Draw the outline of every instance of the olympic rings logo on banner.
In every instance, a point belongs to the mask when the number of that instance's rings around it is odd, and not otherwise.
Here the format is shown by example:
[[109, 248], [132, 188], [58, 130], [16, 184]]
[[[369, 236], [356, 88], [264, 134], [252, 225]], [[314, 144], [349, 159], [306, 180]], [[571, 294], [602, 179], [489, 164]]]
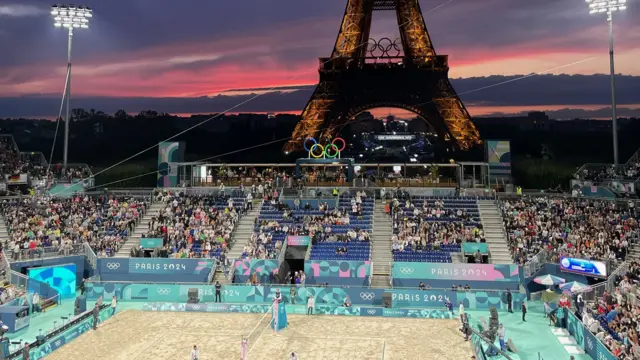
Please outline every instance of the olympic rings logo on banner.
[[106, 266], [108, 269], [113, 270], [118, 269], [120, 267], [120, 263], [107, 263]]
[[158, 288], [157, 291], [158, 294], [163, 295], [168, 295], [170, 293], [170, 289], [166, 288]]
[[400, 272], [403, 274], [411, 274], [415, 271], [414, 270], [413, 268], [409, 268], [403, 267], [404, 268], [400, 268]]
[[371, 315], [374, 315], [378, 312], [374, 309], [369, 309], [368, 311], [367, 309], [367, 313]]
[[[304, 140], [303, 145], [304, 149], [309, 153], [310, 157], [317, 158], [326, 158], [333, 159], [339, 156], [342, 151], [346, 148], [346, 141], [341, 138], [334, 138], [331, 143], [330, 143], [325, 146], [321, 145], [315, 138], [309, 137]], [[310, 148], [306, 146], [308, 141], [314, 142]], [[336, 145], [337, 140], [343, 143], [340, 148]], [[329, 150], [332, 149], [332, 151]]]
[[361, 292], [360, 294], [360, 298], [363, 300], [372, 300], [376, 297], [375, 293], [371, 293]]

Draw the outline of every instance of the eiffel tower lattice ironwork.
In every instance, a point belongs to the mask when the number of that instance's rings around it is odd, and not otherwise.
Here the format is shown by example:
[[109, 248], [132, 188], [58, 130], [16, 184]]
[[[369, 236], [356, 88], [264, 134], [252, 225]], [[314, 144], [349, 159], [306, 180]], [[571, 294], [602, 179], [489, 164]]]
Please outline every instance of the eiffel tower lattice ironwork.
[[[320, 81], [305, 108], [292, 136], [283, 149], [287, 153], [302, 150], [304, 141], [309, 138], [319, 139], [320, 143], [327, 143], [339, 133], [355, 116], [364, 111], [380, 107], [391, 107], [404, 109], [415, 113], [430, 124], [439, 134], [441, 139], [462, 150], [467, 150], [477, 144], [481, 143], [478, 132], [468, 112], [451, 85], [448, 76], [448, 56], [436, 54], [425, 24], [418, 0], [348, 0], [338, 36], [330, 58], [320, 58]], [[400, 39], [393, 41], [387, 38], [375, 40], [369, 38], [373, 11], [395, 11], [400, 32]]]

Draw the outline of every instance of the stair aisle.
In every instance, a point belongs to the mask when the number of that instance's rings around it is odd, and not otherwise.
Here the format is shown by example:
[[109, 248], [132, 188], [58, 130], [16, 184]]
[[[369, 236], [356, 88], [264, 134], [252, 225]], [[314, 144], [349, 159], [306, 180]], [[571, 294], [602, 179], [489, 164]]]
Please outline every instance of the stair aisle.
[[566, 329], [560, 328], [552, 328], [552, 332], [556, 337], [559, 342], [564, 348], [566, 352], [570, 355], [578, 355], [585, 354], [584, 350], [577, 343], [574, 337], [570, 335], [570, 334]]
[[391, 218], [384, 210], [384, 204], [382, 200], [376, 200], [374, 210], [374, 224], [371, 239], [372, 252], [371, 259], [373, 263], [373, 270], [371, 286], [377, 288], [388, 288], [391, 274], [391, 262], [393, 261], [392, 248], [392, 243], [393, 227]]
[[260, 206], [261, 200], [253, 200], [253, 209], [249, 210], [248, 213], [241, 218], [233, 235], [233, 242], [230, 247], [227, 257], [229, 259], [237, 259], [241, 257], [244, 247], [250, 239], [254, 231], [255, 220], [259, 214], [261, 205]]
[[4, 244], [5, 242], [9, 240], [9, 234], [8, 229], [4, 220], [3, 216], [0, 215], [0, 242]]
[[486, 240], [490, 253], [491, 263], [496, 264], [513, 264], [513, 260], [509, 250], [509, 247], [507, 241], [507, 235], [504, 230], [503, 223], [503, 219], [497, 204], [492, 200], [478, 200], [478, 206]]
[[154, 202], [143, 216], [140, 222], [139, 221], [131, 235], [127, 237], [127, 239], [116, 254], [116, 257], [130, 257], [131, 249], [135, 246], [139, 244], [139, 240], [144, 233], [148, 231], [148, 224], [154, 216], [157, 216], [160, 210], [164, 209], [166, 203], [160, 202]]

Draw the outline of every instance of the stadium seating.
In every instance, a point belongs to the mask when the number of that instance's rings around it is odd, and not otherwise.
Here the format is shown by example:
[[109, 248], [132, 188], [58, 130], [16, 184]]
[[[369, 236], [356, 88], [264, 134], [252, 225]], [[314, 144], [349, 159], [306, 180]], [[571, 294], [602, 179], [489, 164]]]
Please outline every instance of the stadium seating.
[[246, 200], [241, 191], [233, 190], [229, 197], [216, 194], [188, 194], [166, 191], [157, 195], [156, 199], [165, 203], [165, 207], [148, 223], [149, 231], [144, 234], [145, 237], [161, 237], [166, 238], [171, 252], [182, 257], [202, 257], [219, 258], [224, 254], [231, 239], [231, 235], [240, 217], [239, 213], [245, 208]]
[[414, 196], [409, 200], [393, 200], [391, 207], [394, 229], [393, 246], [392, 250], [394, 261], [405, 262], [429, 262], [448, 263], [452, 262], [451, 253], [460, 252], [462, 241], [476, 241], [476, 237], [482, 238], [481, 223], [476, 197], [434, 196]]
[[637, 239], [639, 227], [637, 219], [622, 202], [615, 205], [610, 201], [597, 200], [586, 198], [524, 197], [501, 201], [501, 205], [505, 228], [508, 234], [510, 250], [518, 263], [524, 263], [543, 249], [556, 251], [578, 257], [604, 260], [625, 259], [632, 238]]
[[2, 214], [5, 218], [10, 237], [10, 243], [7, 247], [7, 255], [17, 259], [23, 257], [23, 248], [29, 254], [39, 256], [47, 251], [66, 254], [78, 249], [85, 242], [89, 244], [99, 256], [113, 256], [122, 242], [133, 229], [137, 221], [146, 210], [148, 203], [143, 199], [115, 196], [107, 197], [90, 197], [86, 196], [67, 199], [58, 198], [42, 199], [35, 204], [29, 199], [12, 199], [3, 201], [1, 205]]
[[[338, 199], [338, 208], [328, 208], [327, 212], [316, 207], [304, 210], [305, 201], [301, 201], [302, 209], [285, 209], [275, 204], [267, 203], [263, 204], [260, 211], [252, 240], [243, 253], [243, 257], [256, 257], [255, 251], [259, 248], [257, 238], [261, 232], [270, 237], [270, 241], [262, 244], [265, 249], [267, 258], [275, 257], [277, 252], [276, 245], [278, 241], [284, 242], [287, 235], [312, 235], [313, 243], [310, 256], [310, 260], [354, 260], [365, 261], [370, 259], [370, 245], [368, 241], [368, 234], [372, 229], [372, 224], [374, 205], [373, 199], [363, 199], [358, 214], [353, 213], [351, 195], [345, 194]], [[348, 239], [350, 229], [355, 238]], [[333, 215], [337, 211], [341, 211], [341, 216]], [[348, 213], [348, 224], [344, 221], [346, 216]]]

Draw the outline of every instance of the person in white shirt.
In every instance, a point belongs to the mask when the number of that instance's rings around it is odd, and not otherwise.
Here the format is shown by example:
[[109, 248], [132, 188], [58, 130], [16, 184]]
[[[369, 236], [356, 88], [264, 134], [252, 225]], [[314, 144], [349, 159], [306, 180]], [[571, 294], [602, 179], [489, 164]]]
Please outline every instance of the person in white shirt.
[[313, 311], [315, 306], [315, 300], [313, 296], [309, 296], [308, 299], [307, 305], [308, 309], [307, 311], [307, 315], [313, 315]]
[[502, 323], [499, 325], [498, 334], [500, 346], [502, 351], [506, 351], [505, 339], [506, 331], [503, 324]]
[[463, 317], [465, 313], [464, 310], [464, 306], [462, 302], [460, 302], [459, 309], [460, 317], [462, 322], [464, 322], [464, 318]]
[[296, 352], [292, 352], [290, 356], [290, 360], [299, 360], [299, 359], [295, 353]]
[[199, 350], [195, 344], [191, 352], [191, 360], [198, 360], [199, 356]]
[[116, 296], [113, 296], [112, 299], [111, 303], [112, 315], [115, 315], [116, 310], [117, 302]]
[[37, 292], [34, 292], [32, 299], [32, 313], [39, 312], [40, 310], [40, 300], [39, 296]]

